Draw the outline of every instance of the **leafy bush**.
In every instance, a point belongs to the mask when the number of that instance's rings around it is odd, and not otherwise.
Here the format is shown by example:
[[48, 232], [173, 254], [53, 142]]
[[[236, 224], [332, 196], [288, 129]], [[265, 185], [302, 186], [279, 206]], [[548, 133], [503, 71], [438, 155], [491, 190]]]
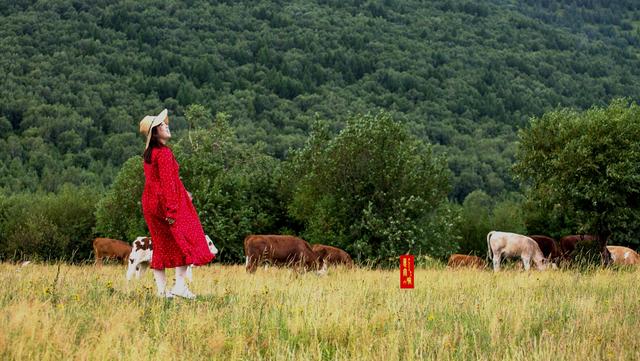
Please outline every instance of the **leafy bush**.
[[92, 247], [93, 229], [95, 225], [94, 210], [95, 205], [102, 193], [94, 188], [84, 187], [76, 187], [67, 185], [61, 188], [60, 192], [56, 194], [21, 194], [0, 198], [0, 260], [34, 258], [50, 260], [62, 259], [69, 260], [81, 260], [90, 258]]
[[291, 215], [305, 225], [304, 237], [311, 242], [330, 244], [345, 249], [361, 261], [383, 262], [390, 255], [409, 253], [441, 256], [456, 248], [455, 238], [450, 227], [442, 225], [452, 224], [452, 214], [446, 207], [446, 195], [449, 188], [448, 178], [449, 174], [442, 159], [433, 155], [430, 146], [411, 136], [405, 127], [391, 118], [386, 112], [375, 115], [363, 115], [352, 117], [341, 132], [332, 140], [327, 127], [317, 121], [305, 149], [295, 152], [292, 160], [287, 166], [286, 178], [292, 183], [289, 209]]
[[[584, 112], [562, 109], [546, 113], [542, 117], [533, 119], [529, 128], [520, 131], [521, 140], [514, 169], [524, 184], [530, 186], [529, 193], [533, 205], [548, 206], [538, 210], [559, 218], [545, 223], [561, 225], [569, 223], [564, 219], [571, 219], [585, 233], [597, 234], [603, 240], [610, 238], [618, 244], [637, 242], [640, 220], [640, 167], [637, 160], [640, 154], [640, 107], [635, 103], [625, 99], [615, 99], [606, 107], [594, 107]], [[534, 215], [533, 219], [545, 219]]]
[[220, 251], [220, 261], [225, 262], [238, 262], [244, 258], [243, 241], [246, 235], [253, 233], [278, 233], [287, 226], [286, 207], [279, 191], [279, 185], [281, 181], [280, 161], [265, 154], [260, 144], [252, 146], [238, 142], [233, 129], [229, 126], [226, 114], [218, 114], [213, 127], [192, 132], [173, 147], [181, 169], [181, 173], [185, 186], [193, 195], [193, 200], [205, 232], [210, 236]]
[[465, 199], [462, 206], [461, 215], [462, 221], [459, 226], [462, 238], [460, 242], [460, 252], [467, 254], [474, 254], [480, 256], [484, 256], [487, 251], [486, 235], [492, 230], [496, 230], [521, 234], [527, 234], [527, 230], [525, 226], [523, 212], [523, 201], [522, 196], [515, 194], [510, 194], [499, 197], [493, 198], [481, 190], [476, 190], [468, 195]]
[[143, 169], [143, 159], [139, 156], [135, 156], [128, 159], [124, 164], [118, 173], [113, 184], [102, 199], [97, 203], [95, 212], [96, 218], [96, 233], [102, 236], [112, 238], [130, 241], [139, 236], [147, 235], [148, 231], [142, 214], [141, 199], [145, 181]]

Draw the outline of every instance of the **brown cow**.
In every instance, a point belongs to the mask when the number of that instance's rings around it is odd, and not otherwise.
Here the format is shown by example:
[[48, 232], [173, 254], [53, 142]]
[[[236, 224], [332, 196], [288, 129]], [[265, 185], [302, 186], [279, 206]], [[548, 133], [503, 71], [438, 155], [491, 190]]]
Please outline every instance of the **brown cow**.
[[634, 265], [640, 263], [640, 256], [633, 250], [629, 248], [620, 246], [607, 246], [607, 248], [611, 254], [611, 258], [614, 264], [619, 265]]
[[126, 264], [132, 249], [131, 245], [127, 243], [120, 240], [105, 238], [96, 238], [93, 242], [93, 246], [95, 258], [95, 263], [98, 265], [102, 265], [104, 258], [115, 258], [120, 260]]
[[564, 236], [560, 238], [559, 243], [563, 259], [570, 260], [571, 258], [571, 253], [575, 250], [577, 242], [586, 241], [594, 241], [598, 238], [594, 235], [567, 235], [569, 236]]
[[453, 254], [449, 257], [447, 266], [451, 268], [465, 267], [476, 268], [482, 269], [487, 267], [485, 260], [477, 256], [460, 254]]
[[527, 236], [535, 241], [536, 241], [542, 252], [544, 257], [553, 265], [555, 265], [561, 260], [562, 254], [556, 240], [550, 237], [542, 235], [531, 235]]
[[319, 244], [315, 244], [311, 246], [313, 251], [318, 257], [318, 262], [322, 263], [326, 263], [328, 265], [338, 265], [342, 264], [348, 267], [353, 267], [353, 261], [349, 254], [345, 251], [339, 248], [331, 246]]
[[[565, 236], [560, 239], [560, 245], [562, 253], [562, 258], [565, 260], [572, 260], [575, 251], [578, 244], [584, 242], [586, 243], [591, 242], [597, 242], [599, 238], [595, 235], [568, 235], [570, 236]], [[602, 257], [601, 259], [604, 265], [608, 265], [612, 262], [611, 255], [608, 248], [604, 247], [600, 252]], [[610, 234], [607, 238], [607, 242], [610, 236]]]
[[[277, 265], [291, 266], [307, 268], [317, 270], [321, 267], [318, 258], [308, 243], [302, 239], [294, 236], [282, 235], [248, 235], [244, 241], [244, 248], [246, 260], [246, 268], [247, 272], [251, 273], [255, 272], [260, 263], [267, 262]], [[326, 266], [324, 266], [320, 274], [326, 273]]]

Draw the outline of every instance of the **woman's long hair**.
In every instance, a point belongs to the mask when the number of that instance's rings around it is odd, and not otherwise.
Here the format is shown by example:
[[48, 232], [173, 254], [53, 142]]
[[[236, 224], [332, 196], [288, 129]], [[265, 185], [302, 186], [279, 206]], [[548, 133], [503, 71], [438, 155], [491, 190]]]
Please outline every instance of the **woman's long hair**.
[[153, 149], [161, 145], [162, 144], [158, 141], [157, 134], [157, 128], [159, 127], [155, 126], [157, 127], [153, 127], [151, 131], [152, 133], [149, 145], [143, 154], [144, 161], [149, 164], [151, 164], [151, 158]]

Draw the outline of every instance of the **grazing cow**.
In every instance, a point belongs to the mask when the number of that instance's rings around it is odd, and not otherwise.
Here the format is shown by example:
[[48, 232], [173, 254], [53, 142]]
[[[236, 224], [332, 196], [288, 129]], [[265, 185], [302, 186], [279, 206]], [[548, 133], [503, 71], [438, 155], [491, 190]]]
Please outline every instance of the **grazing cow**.
[[[134, 273], [138, 279], [139, 279], [149, 266], [152, 259], [153, 252], [152, 239], [149, 237], [137, 237], [132, 244], [132, 251], [129, 257], [129, 262], [126, 276], [127, 280], [131, 279]], [[217, 249], [208, 235], [205, 235], [209, 249], [214, 256], [218, 254], [218, 250]], [[192, 279], [192, 268], [190, 265], [187, 269], [186, 276], [190, 282]]]
[[629, 248], [620, 246], [607, 246], [607, 248], [611, 254], [611, 258], [614, 264], [619, 265], [634, 265], [640, 263], [640, 256], [633, 250]]
[[129, 258], [128, 270], [126, 276], [127, 280], [131, 279], [134, 273], [138, 279], [139, 279], [149, 266], [152, 258], [152, 244], [151, 237], [137, 237], [132, 244], [132, 251]]
[[494, 271], [500, 271], [500, 262], [503, 255], [509, 257], [521, 257], [525, 270], [529, 270], [531, 259], [539, 270], [546, 270], [546, 261], [537, 243], [532, 239], [526, 236], [513, 233], [494, 231], [490, 231], [487, 236], [488, 254], [489, 258], [493, 260], [493, 267]]
[[312, 245], [312, 250], [318, 258], [318, 262], [328, 265], [338, 265], [342, 264], [348, 267], [353, 267], [353, 261], [349, 254], [345, 251], [339, 248], [331, 246], [319, 244]]
[[129, 244], [120, 240], [105, 238], [96, 238], [93, 242], [93, 246], [95, 258], [95, 263], [98, 265], [102, 265], [104, 258], [115, 258], [120, 260], [124, 263], [126, 263], [132, 248]]
[[530, 235], [528, 237], [534, 240], [538, 245], [544, 256], [552, 265], [556, 265], [560, 261], [562, 254], [556, 240], [550, 237], [542, 235]]
[[567, 260], [571, 260], [571, 253], [575, 250], [577, 242], [588, 241], [594, 241], [598, 238], [594, 235], [570, 235], [568, 236], [564, 236], [560, 238], [559, 243], [560, 248], [563, 259]]
[[[269, 262], [276, 265], [280, 265], [300, 267], [317, 270], [321, 267], [317, 256], [313, 251], [310, 245], [302, 239], [294, 236], [282, 235], [248, 235], [244, 241], [244, 248], [246, 260], [246, 271], [250, 273], [254, 273], [261, 262]], [[320, 274], [326, 274], [326, 265], [323, 265], [322, 270], [317, 272]]]
[[460, 254], [453, 254], [449, 257], [447, 266], [451, 268], [467, 267], [474, 268], [482, 269], [486, 268], [486, 264], [485, 260], [477, 256]]

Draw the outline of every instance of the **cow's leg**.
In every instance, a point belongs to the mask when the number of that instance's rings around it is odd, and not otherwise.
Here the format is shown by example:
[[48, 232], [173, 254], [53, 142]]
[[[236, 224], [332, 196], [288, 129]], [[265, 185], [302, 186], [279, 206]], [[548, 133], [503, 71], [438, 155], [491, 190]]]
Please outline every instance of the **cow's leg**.
[[258, 266], [259, 260], [255, 257], [248, 256], [247, 258], [246, 271], [249, 273], [255, 273], [256, 270]]
[[524, 268], [525, 271], [529, 271], [530, 267], [530, 261], [531, 261], [530, 257], [522, 256], [522, 260]]
[[144, 274], [149, 266], [149, 263], [145, 262], [139, 264], [136, 271], [136, 275], [138, 279]]
[[127, 281], [131, 280], [132, 277], [134, 273], [137, 273], [137, 269], [136, 265], [132, 262], [129, 262], [127, 270], [126, 277]]
[[500, 271], [501, 253], [494, 253], [493, 256], [493, 268], [494, 272]]
[[328, 269], [326, 260], [324, 260], [323, 263], [322, 268], [318, 271], [317, 272], [318, 275], [323, 276], [327, 275], [327, 271]]

